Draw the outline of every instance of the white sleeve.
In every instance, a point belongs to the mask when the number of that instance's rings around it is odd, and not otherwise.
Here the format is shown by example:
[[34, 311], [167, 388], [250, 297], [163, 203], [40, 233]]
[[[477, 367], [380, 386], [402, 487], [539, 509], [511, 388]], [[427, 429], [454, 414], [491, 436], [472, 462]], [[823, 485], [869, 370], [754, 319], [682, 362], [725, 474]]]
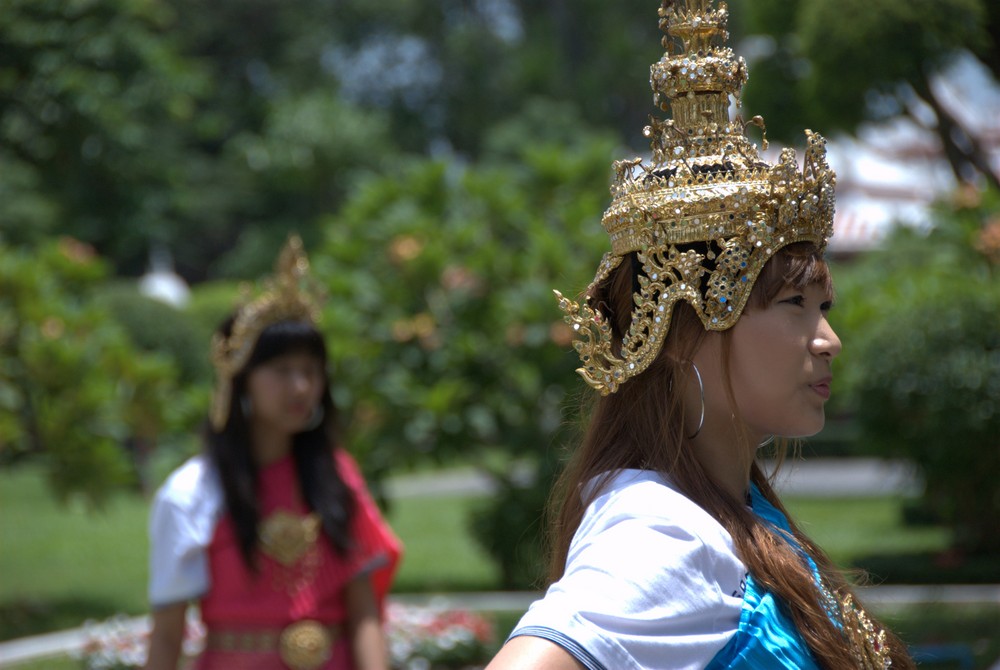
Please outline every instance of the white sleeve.
[[661, 483], [643, 480], [599, 499], [590, 508], [571, 545], [565, 573], [523, 617], [512, 635], [536, 635], [560, 644], [590, 670], [615, 670], [659, 668], [702, 670], [736, 632], [742, 605], [745, 568], [733, 552], [730, 536], [701, 509]]
[[209, 588], [209, 578], [207, 553], [222, 506], [222, 497], [216, 480], [201, 457], [196, 457], [173, 473], [157, 493], [153, 503], [150, 518], [150, 564], [149, 599], [152, 609], [201, 597]]

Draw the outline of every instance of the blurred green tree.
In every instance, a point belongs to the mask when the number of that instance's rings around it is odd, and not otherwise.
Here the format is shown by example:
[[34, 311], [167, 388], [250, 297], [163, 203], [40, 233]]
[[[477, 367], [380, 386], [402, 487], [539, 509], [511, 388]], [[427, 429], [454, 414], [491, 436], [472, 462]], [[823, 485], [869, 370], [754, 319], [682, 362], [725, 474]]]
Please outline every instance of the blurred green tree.
[[531, 3], [508, 0], [405, 2], [401, 0], [306, 0], [289, 4], [262, 0], [74, 0], [4, 0], [0, 20], [0, 164], [6, 177], [0, 191], [0, 222], [7, 243], [35, 243], [46, 234], [67, 234], [92, 244], [123, 274], [141, 274], [152, 246], [169, 248], [187, 280], [258, 275], [269, 269], [273, 250], [293, 228], [312, 246], [320, 239], [316, 221], [339, 207], [360, 173], [390, 171], [402, 153], [451, 152], [476, 161], [490, 128], [513, 116], [526, 99], [538, 97], [573, 104], [588, 123], [613, 128], [642, 148], [641, 129], [652, 107], [647, 82], [648, 65], [658, 57], [655, 5], [612, 5], [598, 1]]
[[[523, 0], [476, 0], [472, 2], [383, 0], [349, 0], [342, 2], [325, 62], [341, 86], [341, 93], [353, 101], [389, 111], [397, 137], [406, 151], [422, 153], [442, 146], [470, 158], [479, 157], [491, 127], [516, 115], [523, 101], [538, 97], [573, 106], [586, 123], [615, 132], [630, 145], [644, 150], [648, 143], [641, 133], [653, 108], [648, 67], [662, 56], [656, 2], [609, 3], [603, 0], [550, 0], [542, 3]], [[733, 31], [740, 32], [742, 7], [733, 6]]]
[[942, 203], [937, 210], [937, 225], [925, 234], [902, 226], [877, 250], [840, 276], [836, 325], [851, 342], [838, 361], [838, 374], [860, 425], [861, 439], [872, 452], [911, 460], [919, 469], [926, 484], [923, 505], [953, 528], [955, 547], [975, 553], [1000, 554], [1000, 539], [995, 530], [1000, 512], [1000, 398], [1000, 192], [990, 191], [981, 196], [971, 189], [953, 203]]
[[[535, 101], [484, 139], [484, 159], [476, 165], [434, 159], [400, 162], [389, 175], [371, 177], [356, 189], [339, 215], [325, 222], [326, 244], [313, 254], [314, 266], [330, 292], [323, 327], [329, 335], [338, 383], [337, 401], [349, 419], [349, 441], [372, 475], [429, 459], [478, 458], [491, 449], [534, 462], [575, 427], [571, 397], [582, 384], [573, 372], [578, 362], [570, 347], [572, 331], [562, 320], [551, 289], [558, 287], [569, 293], [584, 289], [606, 243], [598, 221], [605, 205], [615, 141], [606, 134], [590, 131], [575, 115], [572, 106]], [[535, 481], [539, 494], [525, 494], [520, 483], [496, 472], [503, 492], [479, 518], [509, 534], [481, 538], [498, 557], [511, 586], [526, 586], [521, 556], [537, 556], [541, 514], [549, 471]]]
[[[747, 4], [747, 32], [768, 37], [755, 43], [760, 57], [752, 64], [752, 78], [746, 90], [747, 107], [767, 120], [770, 135], [783, 141], [800, 141], [803, 119], [827, 135], [839, 130], [853, 133], [864, 120], [908, 114], [923, 126], [921, 109], [931, 109], [936, 120], [932, 125], [956, 176], [961, 181], [983, 180], [995, 188], [1000, 187], [997, 173], [990, 163], [983, 138], [949, 108], [932, 82], [963, 52], [972, 52], [996, 79], [1000, 76], [1000, 4], [983, 0], [943, 0], [914, 2], [909, 0], [760, 0]], [[998, 110], [980, 110], [996, 116]]]
[[108, 312], [96, 305], [90, 293], [107, 272], [106, 264], [97, 259], [91, 248], [67, 237], [41, 245], [34, 253], [0, 244], [0, 463], [10, 465], [26, 457], [44, 462], [54, 491], [62, 500], [77, 494], [89, 503], [99, 505], [113, 489], [134, 482], [135, 466], [149, 448], [184, 407], [176, 392], [174, 367], [166, 357], [138, 352]]
[[116, 258], [133, 254], [137, 245], [145, 255], [149, 241], [164, 238], [163, 221], [172, 215], [176, 205], [175, 193], [197, 169], [197, 162], [183, 152], [184, 127], [193, 120], [196, 97], [206, 83], [195, 68], [177, 55], [165, 33], [173, 14], [165, 2], [120, 0], [5, 0], [0, 7], [0, 169], [5, 176], [0, 208], [3, 236], [8, 243], [35, 243], [50, 234], [66, 234], [95, 243], [101, 251]]
[[376, 167], [393, 144], [378, 110], [361, 110], [338, 97], [336, 80], [320, 71], [321, 59], [335, 8], [330, 2], [167, 2], [163, 0], [5, 0], [0, 7], [0, 166], [6, 178], [0, 188], [0, 234], [9, 244], [35, 244], [49, 234], [66, 234], [91, 244], [123, 274], [141, 274], [152, 247], [170, 248], [182, 274], [192, 281], [220, 275], [254, 276], [269, 269], [274, 248], [293, 227], [315, 242], [314, 222], [341, 202], [350, 170]]
[[[614, 143], [608, 136], [580, 131], [569, 145], [546, 139], [545, 129], [535, 131], [536, 142], [521, 143], [525, 135], [501, 128], [487, 140], [493, 154], [479, 165], [431, 159], [397, 163], [392, 174], [372, 177], [358, 187], [339, 214], [325, 221], [326, 242], [313, 261], [331, 293], [325, 325], [350, 396], [340, 402], [351, 410], [369, 462], [400, 463], [426, 453], [442, 458], [491, 443], [527, 453], [539, 449], [559, 425], [566, 384], [573, 384], [573, 358], [564, 350], [570, 337], [555, 307], [552, 287], [581, 288], [592, 263], [577, 263], [578, 258], [598, 259], [603, 240], [598, 221], [604, 204]], [[539, 118], [578, 129], [571, 106], [543, 109], [529, 110], [519, 126]], [[505, 139], [517, 135], [518, 143], [508, 146]]]

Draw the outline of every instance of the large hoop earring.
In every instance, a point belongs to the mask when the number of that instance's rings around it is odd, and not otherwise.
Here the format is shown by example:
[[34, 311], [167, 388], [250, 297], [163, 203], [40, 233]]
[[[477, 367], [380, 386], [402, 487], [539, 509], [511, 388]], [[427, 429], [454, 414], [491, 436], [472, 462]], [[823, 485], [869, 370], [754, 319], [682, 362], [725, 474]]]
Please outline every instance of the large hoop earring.
[[314, 409], [307, 424], [303, 430], [303, 432], [308, 432], [316, 429], [322, 424], [325, 417], [325, 409], [322, 404], [318, 404]]
[[695, 373], [699, 386], [701, 409], [698, 427], [692, 435], [688, 436], [688, 439], [694, 439], [700, 432], [704, 425], [705, 413], [705, 403], [704, 386], [700, 372], [695, 363], [692, 360], [691, 365]]

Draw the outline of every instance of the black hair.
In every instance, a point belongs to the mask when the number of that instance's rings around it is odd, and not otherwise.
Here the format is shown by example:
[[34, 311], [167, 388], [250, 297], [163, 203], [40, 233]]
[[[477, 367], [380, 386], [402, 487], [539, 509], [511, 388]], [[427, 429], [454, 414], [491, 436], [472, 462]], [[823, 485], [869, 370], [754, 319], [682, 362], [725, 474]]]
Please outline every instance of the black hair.
[[[209, 427], [205, 431], [206, 450], [220, 477], [228, 513], [234, 525], [242, 557], [251, 571], [256, 569], [256, 552], [260, 514], [257, 497], [258, 469], [251, 452], [250, 426], [242, 411], [241, 400], [245, 393], [249, 373], [258, 366], [279, 356], [294, 353], [305, 353], [320, 361], [325, 381], [320, 401], [323, 411], [323, 421], [293, 436], [292, 451], [302, 495], [308, 507], [320, 516], [324, 534], [338, 553], [345, 554], [351, 546], [349, 527], [357, 502], [340, 475], [333, 460], [333, 449], [338, 443], [338, 432], [330, 389], [326, 347], [322, 336], [311, 323], [300, 321], [281, 321], [265, 328], [259, 337], [246, 365], [233, 379], [228, 416], [223, 430], [216, 431]], [[234, 320], [231, 316], [219, 328], [220, 333], [229, 337]]]

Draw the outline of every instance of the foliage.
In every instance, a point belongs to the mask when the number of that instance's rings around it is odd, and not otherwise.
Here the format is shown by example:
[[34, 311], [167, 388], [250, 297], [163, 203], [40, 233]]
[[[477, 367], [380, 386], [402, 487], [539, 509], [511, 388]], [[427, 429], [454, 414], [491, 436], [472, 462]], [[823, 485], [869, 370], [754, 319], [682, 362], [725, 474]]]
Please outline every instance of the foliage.
[[562, 323], [551, 290], [558, 285], [571, 292], [584, 286], [598, 259], [603, 241], [597, 220], [605, 199], [611, 143], [601, 136], [580, 132], [573, 145], [521, 144], [516, 162], [503, 158], [476, 167], [430, 159], [398, 164], [391, 175], [371, 178], [358, 187], [339, 216], [326, 221], [327, 244], [313, 255], [316, 270], [328, 286], [330, 296], [324, 322], [342, 383], [337, 401], [351, 416], [351, 443], [375, 469], [411, 462], [426, 454], [441, 459], [491, 445], [529, 454], [544, 448], [562, 424], [562, 403], [575, 382], [568, 328]]
[[208, 353], [209, 338], [190, 314], [161, 301], [141, 295], [135, 282], [112, 284], [101, 287], [96, 297], [99, 303], [110, 311], [115, 319], [125, 329], [134, 345], [144, 351], [161, 353], [170, 357], [182, 384], [210, 384], [211, 374]]
[[143, 271], [151, 247], [170, 249], [181, 274], [192, 283], [219, 277], [255, 277], [269, 270], [274, 248], [295, 228], [311, 249], [321, 239], [320, 222], [340, 207], [363, 174], [396, 171], [409, 155], [448, 152], [476, 161], [485, 154], [491, 130], [518, 116], [524, 101], [539, 98], [572, 108], [589, 123], [613, 130], [639, 148], [646, 147], [640, 132], [652, 108], [647, 66], [659, 57], [656, 5], [580, 0], [573, 5], [505, 0], [407, 2], [402, 0], [300, 0], [289, 4], [267, 0], [2, 0], [0, 8], [0, 138], [0, 214], [8, 244], [35, 244], [47, 234], [66, 234], [92, 244], [122, 274], [134, 276]]
[[803, 119], [827, 135], [839, 130], [853, 132], [866, 119], [912, 114], [914, 109], [930, 109], [937, 117], [937, 132], [958, 179], [967, 179], [972, 168], [997, 187], [997, 177], [985, 156], [986, 139], [979, 136], [942, 103], [930, 82], [962, 52], [973, 51], [995, 76], [1000, 78], [1000, 49], [994, 38], [1000, 28], [1000, 12], [987, 0], [944, 0], [933, 2], [912, 2], [908, 0], [814, 0], [804, 1], [762, 0], [748, 4], [748, 31], [766, 36], [760, 60], [752, 64], [752, 78], [746, 89], [747, 108], [767, 119], [770, 135], [784, 141], [800, 141]]
[[842, 356], [864, 441], [885, 455], [911, 458], [920, 468], [926, 483], [925, 502], [953, 527], [955, 547], [976, 552], [1000, 552], [994, 521], [1000, 513], [1000, 483], [994, 475], [1000, 468], [1000, 299], [1000, 271], [992, 258], [995, 233], [1000, 229], [1000, 195], [991, 191], [969, 202], [967, 191], [962, 200], [939, 207], [937, 224], [927, 235], [902, 228], [885, 241], [882, 249], [868, 257], [840, 288], [847, 313], [843, 318], [854, 342], [855, 353]]
[[537, 96], [575, 107], [589, 123], [610, 127], [645, 144], [639, 134], [652, 105], [648, 82], [648, 66], [659, 57], [656, 3], [606, 3], [601, 0], [578, 0], [572, 4], [527, 2], [523, 0], [488, 0], [459, 4], [441, 0], [418, 3], [395, 0], [350, 0], [338, 4], [339, 13], [324, 63], [337, 82], [344, 97], [366, 107], [386, 111], [402, 148], [413, 153], [444, 145], [467, 157], [479, 156], [489, 128], [517, 114], [519, 102]]
[[167, 2], [163, 0], [5, 0], [0, 13], [0, 168], [6, 176], [0, 191], [0, 215], [9, 244], [35, 244], [47, 234], [67, 234], [90, 243], [113, 262], [119, 273], [140, 274], [150, 249], [161, 244], [172, 251], [187, 279], [201, 279], [211, 272], [253, 276], [269, 268], [274, 245], [292, 228], [302, 228], [308, 242], [317, 215], [338, 205], [347, 182], [346, 169], [373, 167], [393, 146], [376, 110], [361, 111], [337, 95], [335, 83], [320, 70], [329, 26], [338, 22], [337, 8], [329, 2]]
[[468, 519], [468, 529], [472, 536], [489, 553], [500, 569], [501, 587], [507, 590], [524, 590], [541, 588], [547, 575], [545, 510], [560, 463], [551, 450], [544, 450], [539, 466], [527, 483], [522, 471], [494, 472], [499, 491], [491, 498], [480, 502]]
[[[605, 246], [598, 219], [605, 203], [613, 142], [575, 119], [571, 108], [539, 102], [528, 104], [518, 118], [497, 128], [485, 141], [489, 156], [480, 164], [467, 166], [458, 161], [425, 160], [399, 163], [391, 175], [374, 177], [360, 184], [339, 215], [326, 221], [327, 244], [312, 257], [330, 293], [323, 327], [330, 337], [339, 380], [336, 400], [350, 419], [350, 441], [372, 475], [429, 457], [439, 461], [482, 453], [487, 446], [533, 457], [546, 449], [565, 427], [564, 404], [579, 382], [573, 372], [578, 362], [569, 348], [572, 333], [560, 317], [551, 289], [557, 286], [572, 294], [587, 284]], [[532, 497], [539, 505], [528, 513], [540, 517], [544, 492]], [[536, 543], [537, 523], [523, 540]]]
[[[540, 98], [572, 110], [589, 124], [610, 131], [640, 152], [647, 147], [641, 131], [652, 109], [647, 67], [661, 56], [655, 3], [610, 3], [599, 0], [547, 3], [501, 0], [407, 2], [402, 0], [300, 0], [291, 4], [261, 0], [3, 0], [0, 7], [0, 143], [0, 215], [7, 243], [28, 246], [51, 234], [66, 234], [90, 243], [123, 275], [141, 274], [151, 247], [164, 246], [178, 260], [178, 271], [191, 282], [222, 277], [255, 277], [269, 270], [274, 248], [295, 228], [311, 249], [323, 239], [322, 222], [339, 209], [366, 175], [400, 170], [414, 154], [455, 155], [474, 161], [489, 157], [493, 131], [521, 115], [523, 102]], [[803, 117], [825, 130], [841, 119], [850, 128], [864, 111], [865, 92], [873, 88], [895, 92], [923, 71], [937, 71], [956, 47], [973, 46], [984, 63], [997, 63], [997, 50], [986, 34], [998, 23], [995, 3], [973, 0], [921, 3], [886, 0], [850, 12], [831, 0], [792, 3], [765, 0], [731, 5], [734, 40], [751, 28], [774, 36], [775, 54], [754, 64], [748, 109], [764, 113], [774, 136], [799, 136]], [[538, 135], [528, 132], [517, 141], [526, 145]], [[922, 38], [891, 41], [901, 33]]]
[[183, 184], [197, 168], [182, 152], [183, 132], [194, 116], [196, 98], [205, 83], [193, 66], [178, 55], [166, 34], [173, 14], [167, 4], [158, 0], [75, 0], [5, 0], [0, 17], [0, 170], [13, 176], [10, 199], [0, 199], [0, 213], [11, 243], [37, 242], [46, 234], [65, 233], [100, 245], [101, 250], [118, 254], [158, 237], [155, 227], [172, 208], [172, 191]]
[[90, 299], [89, 291], [107, 270], [87, 246], [66, 238], [31, 253], [0, 246], [0, 400], [4, 410], [0, 417], [0, 454], [5, 462], [29, 455], [45, 459], [50, 482], [61, 499], [79, 492], [90, 504], [103, 502], [110, 489], [131, 479], [125, 445], [154, 439], [166, 426], [175, 381], [172, 366], [162, 357], [138, 352], [111, 316]]

